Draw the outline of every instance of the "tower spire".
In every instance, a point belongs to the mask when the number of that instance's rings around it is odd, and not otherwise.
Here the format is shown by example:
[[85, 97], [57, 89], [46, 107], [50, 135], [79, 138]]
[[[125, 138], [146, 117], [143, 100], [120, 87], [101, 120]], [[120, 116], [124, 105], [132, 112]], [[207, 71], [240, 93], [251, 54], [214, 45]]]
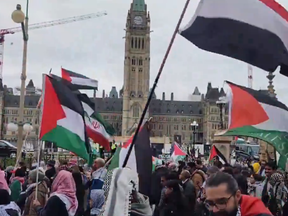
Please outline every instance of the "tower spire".
[[132, 11], [143, 12], [145, 12], [146, 8], [145, 4], [145, 0], [133, 0], [132, 5]]

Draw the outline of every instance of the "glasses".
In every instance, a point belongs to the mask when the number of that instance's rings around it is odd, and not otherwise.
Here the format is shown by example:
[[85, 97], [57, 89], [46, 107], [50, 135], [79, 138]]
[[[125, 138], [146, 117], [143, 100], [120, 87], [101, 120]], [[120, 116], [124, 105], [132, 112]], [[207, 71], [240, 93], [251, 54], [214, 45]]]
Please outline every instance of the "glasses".
[[228, 201], [236, 194], [234, 192], [232, 195], [227, 198], [221, 198], [216, 201], [216, 202], [208, 200], [207, 200], [204, 202], [206, 207], [208, 210], [212, 210], [214, 206], [219, 210], [224, 210], [227, 206]]

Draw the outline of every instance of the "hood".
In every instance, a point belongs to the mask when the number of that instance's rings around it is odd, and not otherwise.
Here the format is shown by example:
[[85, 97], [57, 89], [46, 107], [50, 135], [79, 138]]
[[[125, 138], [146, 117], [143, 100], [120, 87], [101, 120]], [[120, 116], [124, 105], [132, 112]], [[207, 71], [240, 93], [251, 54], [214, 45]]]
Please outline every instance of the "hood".
[[138, 192], [138, 197], [139, 203], [132, 203], [131, 206], [131, 216], [152, 216], [152, 211], [150, 207], [149, 200], [149, 198], [139, 193]]
[[260, 199], [256, 197], [252, 197], [247, 195], [242, 195], [241, 202], [241, 215], [246, 216], [254, 216], [260, 214], [265, 214], [272, 215], [270, 211], [268, 210]]

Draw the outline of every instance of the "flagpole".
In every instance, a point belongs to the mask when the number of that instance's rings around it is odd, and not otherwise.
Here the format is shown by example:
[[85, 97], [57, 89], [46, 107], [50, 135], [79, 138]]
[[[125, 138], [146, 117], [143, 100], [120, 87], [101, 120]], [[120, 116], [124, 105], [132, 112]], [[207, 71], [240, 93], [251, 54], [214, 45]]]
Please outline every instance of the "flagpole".
[[164, 68], [165, 64], [170, 52], [175, 39], [180, 26], [187, 9], [190, 2], [190, 0], [187, 0], [184, 7], [182, 12], [175, 29], [170, 42], [163, 59], [159, 69], [158, 73], [156, 77], [152, 88], [150, 93], [146, 104], [142, 114], [136, 130], [132, 140], [132, 142], [129, 148], [123, 164], [123, 168], [124, 167], [126, 166], [130, 155], [137, 139], [138, 134], [142, 125], [147, 111], [150, 103], [152, 99], [153, 93], [154, 93], [161, 75]]

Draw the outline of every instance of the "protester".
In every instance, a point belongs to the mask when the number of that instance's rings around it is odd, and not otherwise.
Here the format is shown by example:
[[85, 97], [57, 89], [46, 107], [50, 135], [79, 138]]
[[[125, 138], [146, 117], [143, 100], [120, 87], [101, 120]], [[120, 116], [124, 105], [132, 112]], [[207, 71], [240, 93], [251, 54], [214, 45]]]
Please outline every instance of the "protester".
[[8, 190], [6, 191], [10, 194], [11, 192], [9, 187], [7, 183], [7, 181], [5, 177], [5, 172], [1, 170], [0, 171], [0, 189]]
[[90, 203], [89, 201], [90, 207], [90, 216], [98, 216], [100, 214], [102, 207], [104, 204], [105, 200], [104, 191], [102, 190], [92, 190], [91, 192], [90, 199]]
[[50, 197], [47, 202], [44, 208], [42, 208], [40, 203], [36, 199], [33, 203], [34, 207], [37, 211], [37, 215], [40, 216], [75, 216], [78, 207], [78, 203], [76, 195], [76, 187], [72, 174], [73, 173], [63, 170], [58, 173], [58, 174], [54, 180], [51, 189], [52, 189]]
[[206, 193], [206, 197], [205, 204], [207, 208], [211, 213], [212, 216], [215, 215], [239, 215], [268, 216], [272, 216], [272, 215], [262, 202], [257, 198], [246, 195], [242, 195], [239, 189], [237, 182], [232, 175], [225, 173], [221, 172], [217, 172], [209, 177], [206, 182], [205, 189]]
[[163, 206], [161, 206], [160, 211], [160, 216], [186, 216], [191, 215], [188, 213], [192, 213], [189, 210], [188, 203], [184, 195], [181, 191], [180, 189], [179, 182], [176, 180], [171, 180], [166, 182], [166, 188], [164, 202]]
[[268, 192], [269, 196], [268, 207], [274, 216], [280, 216], [284, 215], [283, 212], [283, 208], [285, 204], [286, 204], [288, 200], [287, 193], [288, 192], [286, 186], [285, 187], [284, 176], [281, 174], [276, 172], [274, 173], [273, 173], [269, 179], [269, 182], [270, 186], [268, 186]]
[[181, 184], [183, 188], [183, 193], [187, 200], [189, 205], [189, 211], [192, 212], [195, 210], [196, 198], [196, 190], [191, 179], [190, 180], [191, 176], [188, 170], [183, 170], [180, 175], [179, 177], [181, 181]]
[[[39, 202], [41, 207], [44, 207], [46, 203], [48, 194], [48, 188], [46, 182], [44, 181], [45, 175], [42, 171], [38, 170], [38, 183], [37, 180], [37, 169], [34, 170], [29, 172], [29, 174], [28, 181], [29, 185], [25, 192], [22, 192], [26, 194], [25, 195], [24, 197], [26, 197], [25, 201], [25, 205], [24, 209], [23, 216], [37, 216], [37, 213], [33, 205], [33, 201], [37, 198]], [[18, 205], [20, 206], [18, 200]], [[37, 195], [36, 192], [36, 188], [37, 190]]]
[[17, 168], [15, 172], [15, 176], [11, 178], [10, 191], [11, 189], [11, 200], [16, 202], [17, 201], [18, 201], [20, 195], [21, 191], [26, 189], [22, 187], [25, 182], [25, 176], [26, 174], [22, 168]]
[[0, 189], [0, 215], [3, 216], [21, 216], [21, 211], [20, 209], [15, 202], [10, 202], [10, 196], [7, 190], [3, 189]]

